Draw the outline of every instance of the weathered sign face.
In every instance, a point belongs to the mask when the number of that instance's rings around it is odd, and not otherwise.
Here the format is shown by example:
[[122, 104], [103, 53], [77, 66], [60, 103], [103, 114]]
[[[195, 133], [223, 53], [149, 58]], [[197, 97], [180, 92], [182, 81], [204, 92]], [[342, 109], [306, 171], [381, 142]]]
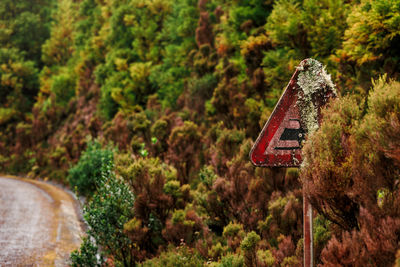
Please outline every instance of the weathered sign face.
[[306, 134], [316, 130], [320, 119], [320, 108], [325, 105], [329, 98], [336, 96], [336, 91], [330, 77], [326, 72], [321, 63], [312, 59], [304, 59], [297, 68], [267, 123], [266, 123], [250, 153], [251, 162], [256, 166], [271, 167], [295, 167], [300, 166], [301, 160], [301, 148]]

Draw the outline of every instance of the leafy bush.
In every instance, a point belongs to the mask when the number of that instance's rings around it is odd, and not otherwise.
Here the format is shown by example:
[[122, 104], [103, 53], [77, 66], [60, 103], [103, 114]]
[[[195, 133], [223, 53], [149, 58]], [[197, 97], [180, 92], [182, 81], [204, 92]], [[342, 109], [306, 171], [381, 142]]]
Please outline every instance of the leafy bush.
[[128, 186], [122, 181], [117, 179], [112, 169], [114, 165], [111, 160], [100, 166], [100, 172], [98, 177], [97, 175], [98, 190], [94, 193], [93, 197], [84, 208], [84, 218], [88, 225], [87, 233], [88, 237], [82, 245], [80, 252], [75, 252], [70, 255], [74, 266], [82, 266], [81, 263], [89, 262], [92, 264], [96, 263], [96, 256], [98, 248], [108, 256], [112, 258], [118, 263], [125, 267], [134, 266], [135, 262], [134, 250], [134, 244], [124, 232], [124, 226], [133, 216], [133, 211], [134, 197]]
[[70, 99], [75, 96], [75, 81], [73, 77], [72, 78], [70, 74], [61, 74], [53, 77], [52, 86], [51, 85], [51, 90], [55, 95], [55, 97], [57, 104], [63, 107], [66, 107]]
[[133, 215], [133, 211], [134, 197], [127, 185], [113, 177], [113, 174], [110, 172], [108, 177], [104, 177], [99, 187], [98, 191], [94, 194], [93, 198], [84, 209], [84, 217], [89, 227], [88, 234], [95, 240], [97, 245], [108, 255], [112, 256], [115, 260], [127, 267], [133, 266], [135, 261], [133, 243], [124, 232], [124, 226]]
[[90, 237], [84, 237], [82, 241], [82, 243], [79, 250], [76, 250], [72, 252], [70, 257], [71, 261], [71, 266], [74, 267], [79, 267], [94, 266], [99, 267], [103, 266], [104, 262], [104, 258], [100, 256], [99, 260], [97, 256], [98, 254], [98, 248], [90, 239]]
[[160, 256], [150, 260], [145, 261], [139, 266], [144, 267], [156, 267], [160, 266], [171, 267], [200, 267], [204, 266], [204, 259], [200, 255], [189, 248], [184, 244], [176, 248], [168, 250], [167, 252], [163, 252]]
[[90, 141], [87, 146], [86, 150], [82, 154], [77, 164], [69, 169], [68, 176], [68, 180], [71, 188], [76, 189], [78, 193], [84, 196], [89, 197], [94, 193], [99, 185], [102, 169], [105, 166], [107, 166], [113, 162], [113, 152], [110, 148], [104, 149], [101, 148], [101, 144], [97, 141]]
[[379, 60], [384, 60], [393, 61], [392, 64], [399, 61], [398, 54], [399, 50], [396, 44], [400, 37], [400, 14], [399, 0], [388, 1], [380, 0], [371, 2], [371, 1], [364, 0], [358, 5], [354, 6], [348, 18], [349, 27], [346, 31], [345, 36], [345, 40], [343, 44], [343, 50], [351, 59], [356, 61], [360, 65], [369, 62]]
[[260, 236], [253, 231], [249, 233], [245, 236], [245, 237], [241, 243], [241, 249], [244, 251], [245, 255], [245, 262], [246, 266], [257, 266], [257, 260], [256, 249], [257, 245], [260, 240]]
[[216, 266], [221, 267], [244, 267], [245, 265], [243, 256], [235, 254], [229, 254], [221, 258], [221, 263], [218, 265]]
[[39, 85], [38, 74], [38, 70], [33, 61], [24, 60], [24, 53], [14, 48], [8, 48], [0, 47], [0, 63], [2, 67], [0, 69], [0, 104], [4, 107], [13, 108], [19, 112], [27, 112], [32, 108], [33, 102], [38, 90]]

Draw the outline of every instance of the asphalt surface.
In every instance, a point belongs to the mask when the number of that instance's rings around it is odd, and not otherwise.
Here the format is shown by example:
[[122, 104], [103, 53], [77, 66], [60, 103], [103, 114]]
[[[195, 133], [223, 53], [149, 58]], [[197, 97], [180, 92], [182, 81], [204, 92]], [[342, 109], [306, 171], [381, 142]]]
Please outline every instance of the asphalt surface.
[[82, 230], [80, 217], [78, 214], [76, 201], [72, 196], [61, 189], [47, 183], [24, 179], [5, 177], [0, 177], [0, 266], [68, 266], [70, 252], [78, 248], [81, 242]]

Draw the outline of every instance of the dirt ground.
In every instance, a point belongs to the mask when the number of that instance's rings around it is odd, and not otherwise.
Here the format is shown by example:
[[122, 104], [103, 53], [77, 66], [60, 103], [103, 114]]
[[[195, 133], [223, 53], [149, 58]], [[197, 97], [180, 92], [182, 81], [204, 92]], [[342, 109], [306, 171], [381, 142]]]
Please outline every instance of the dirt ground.
[[82, 222], [78, 213], [76, 200], [70, 194], [55, 186], [42, 182], [5, 176], [0, 176], [0, 266], [68, 266], [68, 261], [70, 252], [78, 248], [80, 244], [83, 233], [82, 226]]

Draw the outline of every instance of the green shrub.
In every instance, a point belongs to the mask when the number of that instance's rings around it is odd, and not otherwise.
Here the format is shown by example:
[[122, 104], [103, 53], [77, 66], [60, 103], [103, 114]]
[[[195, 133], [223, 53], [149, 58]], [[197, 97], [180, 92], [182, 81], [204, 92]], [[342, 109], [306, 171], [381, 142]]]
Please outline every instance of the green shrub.
[[113, 152], [110, 148], [102, 149], [100, 143], [96, 141], [92, 142], [89, 142], [86, 150], [82, 154], [77, 164], [68, 170], [68, 180], [71, 187], [72, 188], [77, 190], [79, 194], [88, 197], [92, 195], [96, 190], [99, 180], [101, 176], [101, 172], [102, 166], [108, 165], [113, 162]]
[[266, 267], [267, 266], [274, 266], [275, 260], [270, 250], [258, 250], [257, 252], [257, 256], [258, 260], [264, 263]]
[[0, 110], [0, 125], [1, 125], [5, 124], [11, 120], [16, 116], [17, 112], [17, 111], [11, 108], [5, 108], [1, 107]]
[[241, 248], [245, 251], [247, 251], [254, 250], [257, 245], [257, 244], [260, 240], [260, 236], [253, 231], [248, 234], [247, 235], [244, 239], [241, 244]]
[[400, 0], [389, 1], [383, 0], [373, 1], [363, 0], [360, 4], [354, 6], [347, 20], [349, 27], [346, 31], [343, 46], [343, 52], [360, 65], [368, 62], [372, 62], [378, 60], [385, 60], [395, 65], [399, 60], [397, 43], [400, 36]]
[[[88, 236], [92, 238], [105, 254], [111, 256], [115, 261], [117, 266], [134, 266], [135, 261], [134, 254], [134, 244], [124, 232], [124, 226], [133, 216], [134, 197], [128, 186], [122, 181], [118, 180], [112, 170], [113, 166], [113, 162], [109, 162], [101, 167], [101, 176], [98, 190], [94, 195], [92, 199], [84, 209], [84, 218], [89, 227], [87, 232]], [[92, 245], [87, 245], [92, 253], [95, 249]]]
[[104, 258], [101, 256], [98, 260], [97, 256], [98, 252], [98, 248], [88, 237], [84, 237], [81, 245], [79, 250], [76, 250], [72, 252], [70, 257], [71, 261], [71, 266], [74, 267], [79, 267], [94, 266], [98, 267], [103, 266], [104, 262]]
[[177, 248], [171, 249], [166, 252], [162, 253], [160, 256], [144, 262], [138, 266], [145, 267], [157, 267], [161, 266], [166, 267], [200, 267], [204, 266], [205, 261], [200, 255], [189, 248], [186, 245], [182, 245]]
[[199, 96], [203, 98], [203, 99], [207, 99], [211, 98], [214, 89], [217, 85], [218, 83], [216, 76], [212, 74], [207, 74], [197, 79], [193, 79], [190, 81], [189, 88], [191, 95], [195, 96]]
[[217, 178], [217, 176], [214, 171], [212, 167], [213, 166], [205, 165], [200, 171], [198, 176], [201, 182], [209, 188], [211, 188], [213, 184]]
[[51, 89], [51, 91], [55, 94], [56, 98], [56, 103], [61, 106], [66, 107], [71, 98], [75, 96], [75, 81], [73, 77], [70, 76], [72, 75], [66, 74], [61, 74], [52, 78], [53, 79]]
[[229, 254], [221, 258], [221, 263], [218, 265], [216, 266], [221, 267], [244, 267], [244, 260], [243, 256], [234, 254]]

